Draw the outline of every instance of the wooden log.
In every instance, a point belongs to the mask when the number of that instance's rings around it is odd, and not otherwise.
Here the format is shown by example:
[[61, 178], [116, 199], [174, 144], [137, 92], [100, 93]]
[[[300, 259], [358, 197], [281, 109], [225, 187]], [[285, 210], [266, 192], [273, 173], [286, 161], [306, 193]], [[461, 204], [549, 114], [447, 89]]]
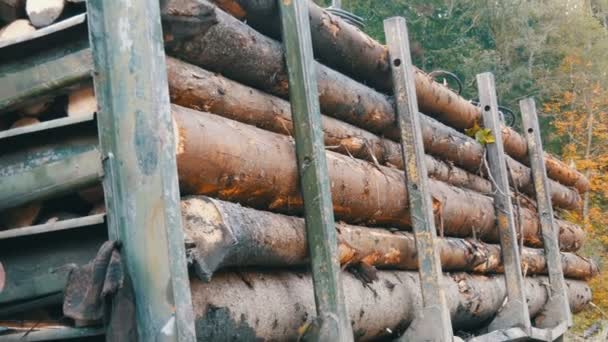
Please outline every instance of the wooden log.
[[25, 16], [25, 0], [0, 0], [0, 20], [7, 22], [11, 22]]
[[12, 129], [15, 128], [24, 127], [40, 123], [40, 121], [38, 119], [30, 117], [24, 117], [19, 119], [12, 124], [10, 128]]
[[4, 268], [1, 262], [0, 263], [0, 293], [3, 291], [5, 284], [6, 277]]
[[89, 115], [93, 113], [97, 112], [98, 105], [96, 100], [94, 91], [93, 87], [90, 85], [72, 91], [68, 96], [68, 100], [67, 111], [68, 116], [78, 116]]
[[[180, 105], [199, 110], [206, 111], [277, 133], [294, 136], [290, 105], [287, 101], [254, 89], [174, 58], [167, 57], [167, 69], [171, 101]], [[456, 186], [467, 188], [483, 193], [491, 193], [491, 183], [478, 176], [453, 165], [461, 166], [472, 172], [479, 172], [483, 155], [483, 147], [477, 142], [434, 120], [421, 120], [426, 152], [451, 163], [449, 164], [427, 156], [426, 160], [429, 176]], [[403, 169], [403, 163], [399, 143], [385, 139], [345, 122], [323, 115], [322, 120], [326, 148], [339, 153]], [[578, 209], [581, 202], [578, 192], [551, 180], [550, 188], [554, 205], [566, 209]], [[511, 174], [514, 184], [523, 192], [531, 196], [535, 196], [530, 169], [518, 162], [509, 158]]]
[[35, 27], [44, 27], [50, 25], [56, 21], [59, 17], [63, 11], [65, 6], [65, 0], [26, 0], [26, 12], [30, 20]]
[[[182, 194], [200, 194], [243, 203], [252, 207], [288, 213], [301, 213], [302, 201], [299, 193], [298, 179], [293, 142], [290, 138], [207, 113], [199, 112], [173, 105], [174, 122], [176, 135], [178, 169]], [[410, 221], [403, 171], [380, 166], [332, 152], [326, 152], [336, 218], [352, 223], [361, 223], [408, 228]], [[439, 230], [449, 236], [466, 237], [477, 235], [480, 239], [491, 242], [499, 241], [495, 223], [495, 213], [491, 198], [472, 191], [453, 187], [435, 180], [431, 180], [431, 191]], [[535, 212], [525, 208], [519, 208], [518, 215], [525, 242], [528, 246], [541, 246], [542, 242], [538, 218]], [[584, 231], [576, 225], [559, 220], [561, 250], [570, 251], [579, 249], [584, 237]]]
[[[194, 279], [190, 282], [195, 314], [198, 340], [205, 341], [257, 340], [294, 341], [298, 339], [298, 331], [315, 313], [311, 279], [308, 274], [300, 272], [229, 272], [218, 274], [211, 282], [207, 283]], [[366, 285], [349, 273], [343, 273], [343, 286], [347, 300], [347, 307], [356, 340], [362, 341], [395, 336], [403, 332], [422, 305], [418, 273], [403, 271], [379, 271], [378, 280]], [[506, 293], [505, 282], [502, 276], [484, 276], [457, 273], [444, 276], [443, 283], [455, 330], [470, 330], [482, 327], [502, 307]], [[527, 301], [530, 314], [538, 320], [543, 318], [537, 315], [549, 298], [544, 285], [548, 281], [546, 277], [525, 278]], [[572, 280], [567, 282], [569, 302], [573, 312], [582, 311], [591, 299], [591, 290], [584, 282]]]
[[[307, 264], [308, 253], [304, 223], [302, 218], [261, 211], [206, 197], [190, 197], [181, 200], [181, 209], [188, 256], [194, 260], [195, 270], [201, 279], [209, 279], [220, 268], [233, 266], [237, 267], [248, 266], [279, 267], [302, 266]], [[413, 234], [408, 232], [392, 232], [388, 230], [349, 225], [344, 223], [337, 223], [336, 228], [338, 235], [339, 259], [342, 266], [360, 263], [386, 269], [416, 270], [418, 266], [416, 248]], [[480, 273], [504, 273], [499, 245], [487, 244], [473, 239], [439, 238], [439, 245], [443, 272], [461, 271]], [[577, 279], [588, 279], [598, 274], [597, 265], [591, 261], [572, 253], [561, 253], [565, 277]], [[522, 251], [522, 269], [528, 274], [547, 274], [547, 270], [543, 250], [524, 247]]]
[[[392, 91], [392, 83], [386, 47], [352, 25], [346, 23], [341, 19], [330, 14], [311, 1], [309, 5], [312, 40], [315, 56], [325, 64], [377, 89], [387, 92]], [[415, 77], [418, 101], [421, 111], [429, 114], [441, 121], [461, 130], [472, 127], [477, 122], [482, 123], [479, 109], [444, 85], [438, 83], [418, 68]], [[281, 37], [278, 23], [278, 9], [274, 0], [247, 1], [243, 0], [213, 0], [219, 7], [264, 33], [277, 39]], [[552, 156], [546, 154], [545, 158], [550, 160], [552, 165], [547, 165], [550, 177], [568, 186], [574, 186], [582, 193], [589, 189], [589, 181], [585, 176]], [[506, 153], [519, 161], [527, 164], [527, 146], [524, 138], [508, 126], [503, 128], [503, 137]]]
[[42, 204], [39, 202], [32, 202], [27, 204], [14, 208], [3, 210], [5, 211], [0, 212], [0, 226], [6, 229], [20, 228], [30, 226], [36, 222], [42, 208]]
[[[228, 77], [243, 83], [285, 98], [288, 96], [288, 85], [281, 44], [261, 34], [204, 0], [167, 0], [164, 5], [163, 16], [165, 40], [168, 53], [212, 71], [220, 72]], [[321, 109], [326, 114], [393, 139], [398, 139], [393, 104], [390, 98], [317, 62], [316, 68]], [[527, 162], [527, 146], [523, 137], [510, 129], [505, 127], [504, 138], [506, 152], [523, 163]], [[580, 172], [567, 173], [575, 179], [563, 178], [555, 179], [568, 186], [576, 186], [581, 193], [588, 189], [588, 182]], [[426, 97], [435, 99], [438, 95], [432, 91], [419, 100], [421, 110], [425, 111]], [[444, 101], [446, 107], [457, 107], [449, 97]], [[550, 166], [569, 169], [567, 165], [561, 163]], [[450, 123], [460, 129], [472, 126], [468, 125], [460, 126]], [[479, 110], [469, 104], [474, 110], [479, 119]], [[566, 172], [554, 172], [553, 175], [565, 175]], [[430, 114], [437, 114], [433, 111], [426, 110]], [[446, 117], [451, 118], [453, 113]]]
[[20, 109], [19, 112], [22, 116], [37, 117], [38, 117], [44, 113], [50, 106], [53, 100], [49, 99], [50, 100], [45, 100], [34, 104], [28, 105]]
[[36, 28], [31, 24], [29, 20], [25, 19], [18, 19], [13, 21], [9, 24], [0, 29], [0, 41], [18, 38], [27, 35], [36, 31]]

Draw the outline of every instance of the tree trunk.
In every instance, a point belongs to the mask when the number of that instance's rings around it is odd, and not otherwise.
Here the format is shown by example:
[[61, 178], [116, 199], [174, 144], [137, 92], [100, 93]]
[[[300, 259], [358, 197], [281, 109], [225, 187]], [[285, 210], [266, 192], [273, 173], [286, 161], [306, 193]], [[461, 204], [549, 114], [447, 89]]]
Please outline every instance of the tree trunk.
[[[192, 197], [181, 200], [182, 218], [189, 258], [194, 260], [195, 270], [201, 279], [210, 279], [214, 272], [221, 268], [233, 266], [240, 267], [244, 266], [283, 267], [306, 265], [308, 254], [305, 225], [302, 218], [282, 215], [248, 208], [232, 203], [204, 197]], [[348, 225], [343, 223], [336, 223], [339, 245], [339, 258], [341, 265], [355, 265], [360, 263], [387, 269], [414, 270], [418, 269], [416, 248], [413, 234], [406, 232], [392, 232], [388, 230]], [[439, 246], [442, 268], [446, 272], [461, 271], [481, 273], [503, 273], [500, 246], [487, 244], [471, 239], [439, 238]], [[588, 279], [598, 274], [598, 268], [593, 262], [571, 253], [562, 253], [562, 264], [565, 276], [569, 278]], [[547, 274], [546, 263], [543, 250], [523, 247], [521, 256], [522, 268], [528, 274]]]
[[[168, 51], [190, 62], [224, 74], [231, 78], [283, 97], [288, 97], [286, 69], [283, 62], [281, 45], [251, 29], [205, 1], [193, 0], [168, 0], [164, 9], [164, 19]], [[392, 90], [387, 50], [384, 46], [352, 26], [329, 14], [311, 2], [310, 11], [312, 39], [316, 57], [338, 70], [346, 70], [348, 75], [360, 75], [359, 80], [376, 85], [383, 84], [382, 90]], [[392, 101], [384, 95], [318, 63], [316, 65], [321, 108], [323, 112], [348, 122], [394, 139], [398, 137]], [[416, 86], [420, 110], [460, 130], [471, 127], [477, 122], [482, 122], [479, 109], [444, 86], [433, 81], [429, 76], [418, 70], [416, 74]], [[272, 31], [275, 37], [279, 36], [276, 2], [272, 0], [251, 1], [237, 0], [216, 0], [219, 6], [240, 18], [246, 18], [248, 24], [266, 32]], [[565, 185], [574, 186], [582, 193], [588, 190], [589, 184], [585, 177], [556, 159], [547, 165], [549, 175]], [[506, 153], [523, 163], [528, 164], [526, 140], [508, 126], [502, 131]], [[191, 20], [183, 20], [185, 17], [195, 17], [199, 25], [193, 25]]]
[[[298, 337], [298, 330], [316, 316], [311, 276], [301, 272], [231, 272], [218, 274], [209, 284], [195, 279], [191, 281], [191, 290], [196, 319], [197, 337], [199, 341], [255, 341], [259, 340], [278, 341], [295, 341]], [[379, 271], [377, 280], [370, 284], [365, 284], [346, 272], [342, 273], [342, 281], [346, 299], [346, 303], [356, 340], [368, 340], [402, 333], [421, 309], [421, 299], [418, 273], [403, 271]], [[458, 273], [444, 276], [443, 285], [455, 330], [470, 330], [484, 326], [503, 305], [506, 294], [505, 279], [501, 276], [480, 276]], [[527, 302], [531, 316], [536, 316], [549, 298], [544, 284], [548, 283], [547, 277], [525, 278]], [[580, 312], [591, 300], [591, 291], [585, 283], [578, 281], [566, 281], [571, 311]]]
[[[198, 112], [178, 106], [173, 106], [175, 125], [178, 169], [182, 194], [200, 194], [243, 203], [253, 207], [288, 213], [301, 213], [302, 207], [293, 142], [290, 138], [207, 113]], [[328, 171], [331, 182], [334, 210], [337, 218], [353, 223], [361, 223], [407, 228], [410, 224], [404, 172], [396, 169], [379, 166], [332, 152], [327, 152]], [[435, 180], [430, 180], [430, 187], [439, 230], [449, 235], [459, 237], [468, 237], [473, 235], [490, 242], [498, 241], [493, 203], [491, 198], [469, 190], [460, 189]], [[521, 207], [518, 213], [526, 244], [532, 246], [542, 246], [542, 237], [536, 212]], [[583, 229], [575, 225], [559, 220], [561, 248], [566, 251], [578, 250], [584, 237]]]
[[[294, 136], [290, 105], [287, 101], [267, 94], [174, 58], [167, 57], [167, 69], [171, 99], [173, 103], [199, 110], [206, 111], [277, 133]], [[330, 150], [374, 162], [403, 169], [403, 163], [400, 145], [392, 140], [385, 139], [345, 122], [326, 116], [322, 116], [325, 144]], [[483, 148], [478, 142], [457, 132], [452, 129], [429, 118], [422, 121], [424, 141], [426, 152], [473, 172], [478, 172], [483, 156]], [[433, 158], [427, 155], [426, 161], [429, 176], [456, 186], [467, 188], [486, 194], [491, 192], [491, 183], [474, 174], [469, 173], [464, 170]], [[578, 209], [581, 201], [578, 192], [551, 180], [550, 189], [554, 205], [566, 209]], [[530, 196], [534, 196], [534, 189], [530, 169], [514, 160], [509, 158], [511, 176], [517, 188]]]

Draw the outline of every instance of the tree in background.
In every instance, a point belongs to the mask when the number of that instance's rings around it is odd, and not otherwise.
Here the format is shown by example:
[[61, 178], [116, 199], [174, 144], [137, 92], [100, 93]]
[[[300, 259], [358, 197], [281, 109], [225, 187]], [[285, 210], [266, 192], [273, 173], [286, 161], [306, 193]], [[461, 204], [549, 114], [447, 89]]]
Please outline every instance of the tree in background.
[[[509, 0], [493, 1], [471, 0], [400, 0], [388, 1], [366, 0], [342, 0], [344, 8], [367, 19], [365, 31], [377, 40], [384, 41], [382, 20], [391, 16], [404, 16], [408, 22], [415, 64], [428, 72], [440, 69], [451, 71], [464, 81], [463, 97], [477, 98], [475, 75], [489, 70], [495, 74], [501, 104], [517, 110], [519, 99], [534, 96], [539, 104], [545, 148], [570, 162], [587, 175], [591, 181], [591, 190], [585, 197], [584, 209], [577, 213], [562, 212], [558, 214], [585, 225], [590, 238], [584, 253], [597, 260], [603, 270], [602, 276], [593, 281], [594, 302], [600, 307], [577, 317], [581, 328], [601, 318], [608, 320], [602, 312], [608, 312], [608, 271], [608, 258], [604, 260], [604, 254], [608, 253], [608, 11], [608, 0]], [[330, 0], [317, 2], [327, 7]]]

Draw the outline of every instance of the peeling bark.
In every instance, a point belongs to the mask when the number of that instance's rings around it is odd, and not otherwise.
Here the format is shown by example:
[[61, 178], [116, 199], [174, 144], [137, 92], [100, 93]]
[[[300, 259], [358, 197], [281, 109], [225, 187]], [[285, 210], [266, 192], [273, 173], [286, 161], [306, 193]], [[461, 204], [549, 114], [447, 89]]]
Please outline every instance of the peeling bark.
[[[312, 282], [308, 274], [300, 272], [231, 272], [218, 274], [209, 284], [194, 279], [190, 282], [195, 315], [197, 336], [200, 341], [232, 341], [295, 341], [298, 337], [298, 329], [315, 317], [315, 309]], [[348, 273], [341, 273], [348, 312], [356, 340], [368, 340], [402, 333], [422, 307], [418, 273], [403, 271], [379, 271], [377, 281], [366, 285]], [[455, 330], [470, 330], [484, 326], [502, 306], [506, 295], [505, 281], [502, 276], [482, 276], [457, 273], [443, 277], [443, 285]], [[546, 277], [525, 278], [527, 302], [531, 316], [536, 316], [548, 299], [547, 290], [543, 284], [549, 282]], [[591, 301], [591, 291], [585, 283], [578, 281], [566, 281], [570, 306], [573, 312], [581, 311]]]
[[[293, 136], [293, 125], [290, 105], [287, 101], [254, 89], [174, 58], [167, 57], [168, 80], [172, 102], [187, 107], [216, 114], [280, 134]], [[476, 141], [436, 121], [421, 115], [424, 141], [426, 152], [451, 163], [442, 162], [427, 155], [426, 162], [429, 176], [456, 186], [470, 189], [486, 194], [491, 192], [491, 183], [476, 175], [465, 171], [478, 172], [483, 156], [483, 147]], [[378, 136], [345, 122], [323, 115], [322, 123], [326, 148], [339, 153], [403, 169], [403, 163], [400, 144]], [[554, 205], [566, 209], [578, 209], [581, 200], [577, 191], [550, 180], [550, 189]], [[534, 196], [534, 188], [530, 169], [510, 158], [508, 158], [512, 179], [519, 190], [530, 196]], [[463, 166], [466, 170], [451, 165]]]
[[[242, 203], [252, 207], [287, 213], [302, 213], [302, 203], [293, 142], [290, 138], [207, 113], [199, 112], [173, 105], [176, 138], [178, 170], [182, 194], [199, 194]], [[379, 166], [332, 152], [326, 154], [335, 215], [339, 219], [355, 224], [362, 223], [373, 225], [406, 228], [410, 227], [410, 220], [404, 174], [401, 170]], [[435, 180], [429, 180], [438, 229], [449, 236], [468, 237], [475, 235], [488, 242], [499, 241], [495, 222], [496, 218], [492, 199], [473, 191], [457, 188]], [[530, 246], [542, 246], [542, 238], [537, 213], [525, 208], [520, 208], [517, 215], [520, 219], [525, 243]], [[562, 250], [570, 251], [579, 249], [585, 233], [580, 227], [557, 219], [557, 225], [560, 229], [560, 242]]]
[[[181, 200], [182, 219], [189, 259], [193, 260], [195, 270], [201, 279], [208, 279], [220, 268], [235, 266], [289, 267], [306, 265], [308, 261], [308, 251], [305, 226], [302, 218], [272, 213], [248, 208], [232, 203], [204, 197], [191, 197]], [[336, 223], [339, 247], [339, 259], [342, 266], [362, 263], [368, 265], [386, 269], [417, 270], [418, 266], [415, 242], [413, 234], [408, 232], [392, 232], [388, 230], [348, 225], [344, 223]], [[439, 238], [438, 245], [443, 270], [447, 272], [460, 271], [479, 273], [503, 273], [500, 246], [488, 244], [473, 239]], [[598, 267], [591, 261], [571, 253], [562, 253], [562, 265], [565, 277], [579, 279], [588, 279], [598, 274]], [[546, 263], [543, 250], [524, 247], [521, 254], [522, 268], [527, 274], [547, 274]]]
[[[277, 42], [259, 33], [206, 1], [200, 0], [168, 0], [165, 5], [163, 18], [167, 51], [189, 62], [223, 74], [230, 78], [282, 97], [288, 97], [288, 86], [286, 70], [283, 60], [282, 46]], [[322, 111], [339, 119], [393, 139], [398, 139], [394, 107], [390, 98], [321, 64], [316, 63], [319, 98]], [[313, 42], [318, 54], [320, 44], [328, 49], [322, 57], [339, 56], [340, 48], [349, 54], [350, 58], [335, 58], [343, 65], [354, 59], [359, 59], [377, 66], [379, 61], [388, 64], [386, 48], [359, 31], [350, 29], [349, 25], [343, 24], [341, 30], [326, 32], [328, 25], [316, 24], [321, 13], [337, 23], [341, 20], [317, 9], [313, 3], [311, 15]], [[433, 81], [421, 72], [416, 72], [416, 85], [420, 110], [460, 130], [473, 126], [475, 121], [481, 122], [479, 109], [445, 87]], [[555, 163], [548, 163], [549, 175], [566, 186], [576, 186], [580, 193], [588, 190], [588, 179], [562, 162], [554, 159]], [[507, 126], [502, 132], [506, 153], [523, 163], [528, 163], [526, 142], [524, 138]], [[258, 19], [271, 21], [274, 3], [267, 1], [246, 2], [222, 0], [223, 8], [234, 12], [234, 8], [241, 8], [248, 17], [252, 8], [257, 8], [267, 13]], [[365, 54], [371, 46], [375, 59]], [[338, 33], [344, 33], [347, 38], [338, 38]], [[321, 30], [325, 35], [319, 35], [317, 30]]]

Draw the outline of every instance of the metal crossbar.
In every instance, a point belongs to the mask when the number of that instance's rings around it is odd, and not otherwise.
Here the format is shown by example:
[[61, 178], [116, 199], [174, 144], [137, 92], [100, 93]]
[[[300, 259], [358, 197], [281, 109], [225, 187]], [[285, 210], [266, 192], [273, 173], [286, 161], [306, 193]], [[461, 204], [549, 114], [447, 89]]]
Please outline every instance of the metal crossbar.
[[422, 136], [418, 115], [418, 106], [414, 78], [414, 71], [411, 58], [407, 28], [405, 19], [401, 17], [393, 17], [384, 21], [385, 34], [389, 51], [393, 82], [405, 169], [410, 211], [411, 215], [418, 259], [421, 292], [423, 301], [423, 309], [410, 325], [400, 340], [405, 341], [450, 341], [454, 339], [449, 311], [442, 285], [442, 269], [436, 242], [436, 230], [430, 193], [428, 187], [428, 180]]
[[321, 123], [320, 108], [309, 21], [308, 0], [295, 0], [293, 1], [279, 1], [282, 27], [289, 81], [290, 102], [292, 108], [298, 167], [305, 210], [305, 219], [317, 312], [317, 319], [306, 334], [310, 339], [318, 341], [353, 341], [353, 334], [347, 314], [340, 275], [340, 269], [337, 254], [337, 239]]

